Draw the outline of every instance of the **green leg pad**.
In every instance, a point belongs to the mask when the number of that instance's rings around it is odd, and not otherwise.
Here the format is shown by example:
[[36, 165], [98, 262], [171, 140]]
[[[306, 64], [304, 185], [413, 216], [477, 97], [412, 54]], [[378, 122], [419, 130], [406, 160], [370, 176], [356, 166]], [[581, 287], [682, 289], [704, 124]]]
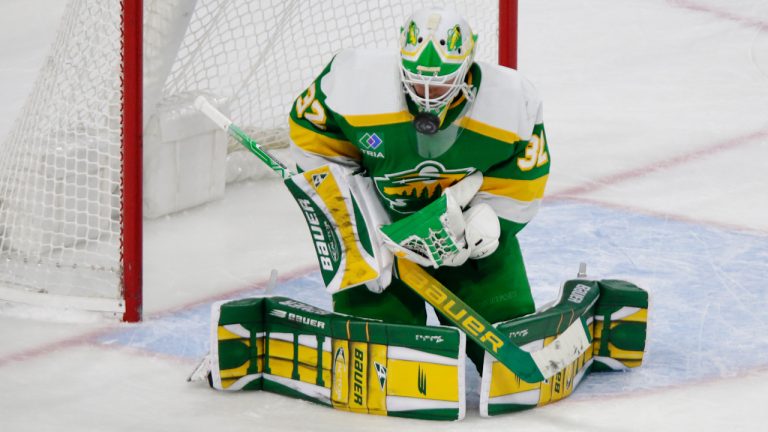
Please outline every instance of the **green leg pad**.
[[649, 299], [647, 291], [629, 282], [618, 280], [599, 280], [600, 296], [595, 315], [594, 362], [593, 371], [606, 371], [627, 370], [641, 365], [645, 348]]
[[[547, 380], [537, 383], [527, 383], [487, 353], [484, 358], [480, 396], [480, 412], [482, 416], [490, 416], [533, 408], [554, 402], [570, 395], [578, 384], [589, 371], [592, 364], [592, 344], [578, 358]], [[554, 305], [539, 310], [532, 314], [497, 324], [498, 329], [509, 336], [514, 343], [526, 350], [535, 351], [551, 343], [573, 323], [579, 320], [587, 327], [588, 333], [593, 338], [593, 318], [600, 293], [598, 281], [582, 280], [569, 280], [564, 283], [558, 300]]]
[[436, 420], [458, 420], [465, 415], [465, 387], [464, 380], [466, 339], [464, 333], [453, 327], [433, 327], [385, 323], [327, 311], [284, 297], [263, 297], [215, 304], [213, 309], [211, 371], [213, 387], [220, 390], [264, 390], [352, 412]]

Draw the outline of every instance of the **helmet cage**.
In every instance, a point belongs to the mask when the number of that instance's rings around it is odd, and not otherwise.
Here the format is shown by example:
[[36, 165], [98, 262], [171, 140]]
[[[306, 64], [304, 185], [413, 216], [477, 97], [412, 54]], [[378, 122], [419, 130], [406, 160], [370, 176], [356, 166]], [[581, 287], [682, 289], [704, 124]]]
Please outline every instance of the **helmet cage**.
[[[455, 72], [445, 75], [440, 76], [435, 73], [430, 74], [422, 72], [417, 73], [409, 71], [401, 64], [400, 70], [401, 80], [405, 90], [413, 102], [417, 104], [421, 109], [427, 112], [441, 111], [445, 106], [457, 96], [460, 91], [464, 93], [468, 100], [473, 100], [471, 86], [464, 82], [465, 77], [471, 64], [471, 59], [469, 56]], [[431, 89], [435, 87], [448, 87], [448, 90], [439, 96], [433, 97]], [[415, 86], [423, 86], [423, 96], [416, 92]]]

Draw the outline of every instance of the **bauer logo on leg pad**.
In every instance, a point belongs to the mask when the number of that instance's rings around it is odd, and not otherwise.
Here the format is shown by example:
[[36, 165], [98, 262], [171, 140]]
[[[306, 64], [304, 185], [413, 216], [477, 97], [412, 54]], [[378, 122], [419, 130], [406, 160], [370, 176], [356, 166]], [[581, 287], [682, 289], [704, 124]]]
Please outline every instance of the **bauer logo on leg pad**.
[[[265, 297], [258, 302], [244, 304], [239, 301], [225, 303], [214, 315], [215, 321], [211, 344], [217, 348], [215, 355], [219, 360], [212, 365], [212, 373], [219, 378], [217, 389], [262, 389], [348, 411], [381, 415], [440, 420], [456, 420], [463, 417], [465, 410], [464, 382], [465, 358], [465, 334], [452, 327], [432, 327], [389, 324], [327, 312], [287, 298]], [[259, 326], [249, 331], [251, 315], [259, 319]]]

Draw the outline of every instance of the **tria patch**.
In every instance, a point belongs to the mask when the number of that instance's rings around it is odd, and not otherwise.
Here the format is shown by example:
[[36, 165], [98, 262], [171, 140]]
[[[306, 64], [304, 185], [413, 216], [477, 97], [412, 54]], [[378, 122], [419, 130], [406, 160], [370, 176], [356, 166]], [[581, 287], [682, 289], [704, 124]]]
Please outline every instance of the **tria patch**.
[[379, 149], [377, 148], [383, 144], [383, 140], [375, 133], [370, 134], [366, 132], [359, 140], [360, 143], [367, 148], [374, 150]]
[[361, 136], [358, 140], [358, 142], [361, 146], [360, 151], [368, 156], [376, 158], [383, 159], [384, 155], [381, 148], [385, 142], [377, 133], [366, 133]]

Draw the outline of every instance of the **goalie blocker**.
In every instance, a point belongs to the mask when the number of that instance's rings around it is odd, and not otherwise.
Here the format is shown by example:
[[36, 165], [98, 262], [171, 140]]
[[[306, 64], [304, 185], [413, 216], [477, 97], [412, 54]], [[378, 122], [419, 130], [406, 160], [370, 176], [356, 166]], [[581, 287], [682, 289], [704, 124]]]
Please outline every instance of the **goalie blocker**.
[[370, 201], [375, 195], [371, 179], [347, 172], [335, 165], [326, 165], [291, 176], [283, 181], [301, 209], [309, 228], [324, 283], [328, 292], [334, 293], [361, 285], [374, 292], [381, 292], [390, 284], [393, 256], [382, 244], [376, 232], [378, 226], [388, 223], [389, 219], [382, 207]]
[[[261, 297], [213, 304], [209, 382], [217, 390], [265, 390], [352, 412], [436, 420], [460, 420], [465, 415], [465, 334], [454, 327], [413, 326], [390, 324], [330, 312], [284, 297]], [[534, 350], [550, 343], [574, 321], [584, 318], [592, 338], [590, 348], [549, 380], [533, 384], [526, 383], [487, 353], [484, 360], [480, 398], [480, 415], [489, 416], [540, 406], [568, 397], [589, 371], [623, 370], [641, 365], [645, 343], [648, 297], [645, 291], [628, 282], [613, 280], [594, 281], [579, 279], [566, 282], [556, 303], [533, 314], [497, 324], [497, 328], [526, 350]]]

